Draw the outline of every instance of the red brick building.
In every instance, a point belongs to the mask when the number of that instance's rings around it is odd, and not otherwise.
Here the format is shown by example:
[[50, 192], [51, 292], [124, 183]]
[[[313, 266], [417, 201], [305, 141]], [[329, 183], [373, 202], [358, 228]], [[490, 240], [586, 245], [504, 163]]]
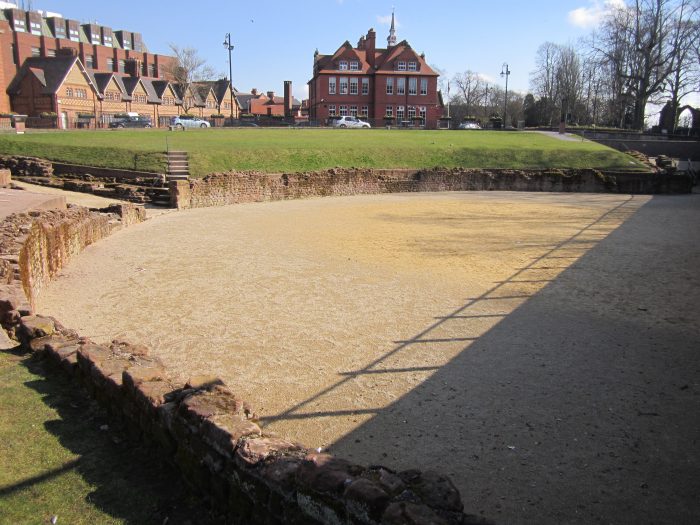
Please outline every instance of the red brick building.
[[[81, 24], [75, 20], [65, 19], [57, 15], [48, 13], [44, 17], [41, 12], [9, 8], [0, 11], [0, 113], [16, 111], [7, 89], [20, 72], [25, 61], [31, 57], [48, 59], [41, 64], [49, 64], [52, 58], [71, 55], [78, 58], [81, 66], [91, 75], [99, 73], [113, 73], [125, 77], [142, 78], [153, 81], [164, 78], [167, 64], [174, 58], [151, 53], [147, 50], [140, 33], [123, 30], [114, 31], [108, 27], [92, 24]], [[137, 82], [127, 87], [135, 87], [137, 100], [143, 102], [142, 86]], [[123, 93], [124, 101], [133, 103], [133, 93]], [[152, 108], [143, 105], [143, 109], [153, 113]]]
[[424, 55], [416, 53], [405, 40], [397, 44], [393, 20], [386, 48], [376, 48], [376, 32], [371, 28], [354, 48], [347, 40], [333, 55], [315, 54], [313, 77], [309, 82], [309, 117], [322, 122], [333, 116], [351, 115], [368, 119], [376, 125], [382, 125], [387, 117], [400, 125], [420, 124], [428, 128], [436, 128], [443, 109], [438, 90], [438, 75], [426, 62]]

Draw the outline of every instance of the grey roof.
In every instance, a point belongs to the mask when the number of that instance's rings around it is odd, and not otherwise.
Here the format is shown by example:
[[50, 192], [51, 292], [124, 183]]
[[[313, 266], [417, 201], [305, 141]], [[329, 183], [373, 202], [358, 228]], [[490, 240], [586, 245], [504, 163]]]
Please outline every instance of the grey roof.
[[147, 94], [147, 98], [149, 103], [158, 103], [162, 102], [161, 98], [158, 95], [151, 79], [145, 78], [142, 77], [140, 80]]
[[[23, 79], [29, 74], [34, 75], [42, 86], [41, 90], [42, 94], [52, 94], [56, 93], [71, 69], [76, 63], [80, 64], [77, 57], [67, 56], [59, 56], [55, 57], [31, 57], [27, 58], [17, 74], [9, 85], [6, 91], [10, 95], [18, 93], [19, 87]], [[80, 66], [82, 71], [86, 71]]]
[[[152, 80], [151, 82], [157, 96], [162, 100], [163, 96], [164, 96], [167, 89], [171, 84], [168, 80]], [[176, 103], [181, 103], [181, 99], [178, 91], [173, 86], [173, 90], [175, 97]]]

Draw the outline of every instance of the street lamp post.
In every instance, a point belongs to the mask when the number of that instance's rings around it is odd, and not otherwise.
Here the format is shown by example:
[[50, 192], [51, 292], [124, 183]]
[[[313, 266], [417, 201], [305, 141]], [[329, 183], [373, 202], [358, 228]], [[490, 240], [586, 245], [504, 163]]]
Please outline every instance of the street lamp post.
[[509, 65], [504, 62], [502, 66], [501, 77], [505, 77], [505, 91], [504, 112], [504, 116], [503, 123], [504, 129], [507, 129], [507, 108], [508, 86], [508, 78], [511, 73], [509, 69]]
[[233, 96], [232, 73], [232, 62], [231, 53], [234, 47], [231, 43], [231, 34], [227, 32], [225, 39], [223, 43], [224, 47], [228, 50], [229, 72], [230, 104], [230, 112], [231, 126], [233, 123]]

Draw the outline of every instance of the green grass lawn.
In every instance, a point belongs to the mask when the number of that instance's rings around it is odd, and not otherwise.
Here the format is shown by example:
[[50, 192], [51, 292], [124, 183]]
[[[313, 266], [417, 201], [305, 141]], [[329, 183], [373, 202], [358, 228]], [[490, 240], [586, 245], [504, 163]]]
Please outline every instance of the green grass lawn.
[[270, 173], [308, 171], [338, 167], [404, 168], [455, 167], [478, 168], [562, 168], [642, 169], [642, 165], [628, 156], [604, 146], [588, 141], [565, 141], [531, 132], [371, 130], [300, 129], [212, 129], [171, 132], [163, 130], [132, 130], [56, 132], [31, 132], [24, 135], [0, 134], [0, 154], [21, 154], [80, 164], [163, 172], [165, 161], [163, 153], [168, 149], [189, 151], [191, 175], [200, 176], [215, 172], [234, 170], [255, 170]]
[[46, 524], [56, 515], [58, 524], [89, 524], [164, 523], [167, 517], [170, 523], [212, 523], [205, 508], [184, 489], [177, 474], [152, 452], [129, 440], [114, 426], [99, 407], [87, 398], [85, 393], [61, 371], [46, 367], [46, 362], [0, 350], [0, 524]]

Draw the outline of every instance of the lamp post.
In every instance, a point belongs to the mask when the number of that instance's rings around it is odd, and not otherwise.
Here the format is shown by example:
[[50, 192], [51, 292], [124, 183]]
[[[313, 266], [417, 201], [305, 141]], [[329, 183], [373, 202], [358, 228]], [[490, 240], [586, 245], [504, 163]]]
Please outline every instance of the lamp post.
[[504, 111], [504, 115], [503, 124], [505, 130], [507, 126], [507, 108], [508, 86], [508, 78], [511, 73], [509, 69], [509, 65], [504, 62], [502, 66], [501, 77], [505, 77], [505, 92]]
[[227, 32], [225, 39], [223, 43], [224, 47], [228, 50], [229, 72], [230, 96], [230, 113], [231, 125], [233, 125], [233, 96], [232, 73], [232, 64], [231, 53], [234, 47], [231, 43], [231, 34]]

